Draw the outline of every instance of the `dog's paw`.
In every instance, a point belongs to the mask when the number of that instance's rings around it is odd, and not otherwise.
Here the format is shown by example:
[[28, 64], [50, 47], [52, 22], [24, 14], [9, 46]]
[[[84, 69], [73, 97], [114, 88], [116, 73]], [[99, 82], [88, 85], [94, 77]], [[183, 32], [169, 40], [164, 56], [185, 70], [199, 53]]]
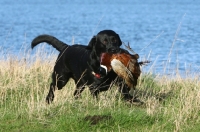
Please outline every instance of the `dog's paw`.
[[53, 102], [54, 96], [55, 95], [51, 96], [53, 95], [48, 95], [46, 98], [46, 102], [47, 104], [51, 104]]
[[140, 106], [144, 104], [144, 102], [137, 98], [133, 98], [125, 101], [127, 101], [127, 102], [133, 105]]

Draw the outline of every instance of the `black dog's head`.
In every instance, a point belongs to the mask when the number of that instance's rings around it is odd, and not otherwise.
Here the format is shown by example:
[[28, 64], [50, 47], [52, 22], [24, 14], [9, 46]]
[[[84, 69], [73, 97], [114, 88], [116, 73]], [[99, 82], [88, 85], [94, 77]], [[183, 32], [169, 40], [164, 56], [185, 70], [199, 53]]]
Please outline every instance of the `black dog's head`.
[[105, 30], [101, 31], [95, 36], [91, 39], [88, 45], [88, 49], [92, 49], [92, 50], [96, 51], [96, 55], [99, 56], [100, 56], [100, 54], [104, 52], [115, 53], [119, 52], [120, 48], [120, 47], [122, 44], [121, 40], [118, 34], [111, 30]]
[[120, 47], [122, 44], [121, 40], [118, 34], [111, 30], [104, 30], [102, 31], [101, 31], [95, 36], [91, 39], [87, 47], [87, 49], [91, 50], [90, 58], [89, 63], [90, 66], [92, 70], [96, 73], [101, 72], [100, 62], [100, 58], [101, 54], [106, 52], [109, 53], [116, 53], [120, 52]]

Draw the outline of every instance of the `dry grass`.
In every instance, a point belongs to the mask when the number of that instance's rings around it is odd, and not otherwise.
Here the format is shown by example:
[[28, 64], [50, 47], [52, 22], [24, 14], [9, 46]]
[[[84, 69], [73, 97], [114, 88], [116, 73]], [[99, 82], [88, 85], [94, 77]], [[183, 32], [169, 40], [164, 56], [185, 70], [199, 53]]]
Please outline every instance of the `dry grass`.
[[[146, 103], [141, 106], [137, 106], [130, 104], [128, 104], [121, 100], [118, 90], [114, 87], [109, 91], [101, 93], [99, 101], [94, 100], [87, 89], [84, 91], [81, 99], [75, 100], [72, 95], [75, 88], [75, 85], [72, 79], [62, 90], [56, 91], [54, 103], [50, 105], [45, 104], [45, 98], [48, 92], [51, 76], [52, 69], [56, 59], [56, 55], [51, 55], [46, 57], [48, 61], [41, 60], [40, 55], [35, 58], [17, 59], [12, 56], [7, 58], [6, 60], [0, 60], [0, 99], [0, 122], [4, 124], [0, 127], [10, 131], [24, 130], [25, 131], [30, 129], [25, 127], [18, 129], [15, 126], [9, 127], [11, 123], [18, 124], [15, 122], [21, 119], [31, 123], [29, 125], [35, 128], [33, 121], [43, 125], [42, 127], [39, 125], [35, 127], [39, 130], [46, 129], [45, 125], [50, 124], [49, 131], [58, 130], [62, 128], [55, 127], [55, 125], [70, 124], [70, 121], [78, 121], [82, 118], [92, 115], [110, 114], [106, 116], [112, 117], [112, 121], [107, 123], [107, 127], [102, 128], [103, 131], [129, 131], [133, 130], [138, 131], [178, 131], [199, 130], [200, 120], [200, 83], [198, 74], [192, 77], [182, 77], [178, 75], [171, 77], [166, 75], [160, 76], [149, 74], [142, 74], [139, 80], [137, 88], [138, 97]], [[70, 130], [87, 130], [87, 124], [81, 125], [81, 122], [76, 122], [76, 124], [71, 126]], [[93, 130], [100, 131], [99, 127], [94, 127]], [[70, 120], [66, 121], [63, 116], [70, 118]], [[129, 117], [133, 115], [137, 117]], [[61, 129], [66, 130], [66, 128]]]

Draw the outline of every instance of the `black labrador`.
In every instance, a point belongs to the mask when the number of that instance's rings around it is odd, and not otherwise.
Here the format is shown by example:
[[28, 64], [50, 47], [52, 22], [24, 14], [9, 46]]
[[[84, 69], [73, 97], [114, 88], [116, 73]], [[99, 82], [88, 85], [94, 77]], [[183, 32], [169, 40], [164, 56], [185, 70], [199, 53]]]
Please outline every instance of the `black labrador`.
[[[70, 78], [74, 79], [76, 85], [76, 89], [73, 96], [77, 97], [80, 96], [81, 92], [84, 90], [85, 86], [88, 86], [93, 96], [98, 97], [99, 92], [108, 90], [113, 82], [117, 78], [117, 74], [112, 71], [106, 74], [104, 69], [100, 65], [100, 58], [102, 53], [107, 52], [112, 53], [127, 52], [119, 47], [123, 44], [118, 34], [111, 30], [102, 30], [95, 36], [89, 42], [88, 46], [75, 44], [76, 45], [68, 45], [62, 42], [56, 38], [52, 36], [48, 35], [41, 35], [37, 37], [33, 40], [31, 44], [32, 48], [33, 48], [41, 42], [45, 42], [51, 45], [59, 51], [60, 53], [57, 59], [52, 75], [52, 82], [50, 85], [50, 89], [48, 94], [46, 98], [47, 103], [53, 102], [54, 96], [54, 92], [57, 88], [59, 90], [64, 87]], [[128, 93], [129, 91], [127, 87], [120, 83], [120, 90], [124, 96], [125, 99], [129, 99], [133, 97]]]

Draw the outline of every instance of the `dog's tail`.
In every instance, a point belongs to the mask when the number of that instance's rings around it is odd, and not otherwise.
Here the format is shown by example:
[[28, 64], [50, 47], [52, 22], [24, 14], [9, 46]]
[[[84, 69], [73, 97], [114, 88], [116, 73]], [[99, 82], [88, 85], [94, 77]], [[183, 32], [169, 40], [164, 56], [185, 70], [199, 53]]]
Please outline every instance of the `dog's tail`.
[[35, 38], [33, 40], [31, 44], [32, 49], [33, 48], [40, 43], [45, 42], [49, 44], [50, 45], [51, 45], [59, 51], [61, 51], [68, 46], [67, 44], [50, 35], [40, 35]]

